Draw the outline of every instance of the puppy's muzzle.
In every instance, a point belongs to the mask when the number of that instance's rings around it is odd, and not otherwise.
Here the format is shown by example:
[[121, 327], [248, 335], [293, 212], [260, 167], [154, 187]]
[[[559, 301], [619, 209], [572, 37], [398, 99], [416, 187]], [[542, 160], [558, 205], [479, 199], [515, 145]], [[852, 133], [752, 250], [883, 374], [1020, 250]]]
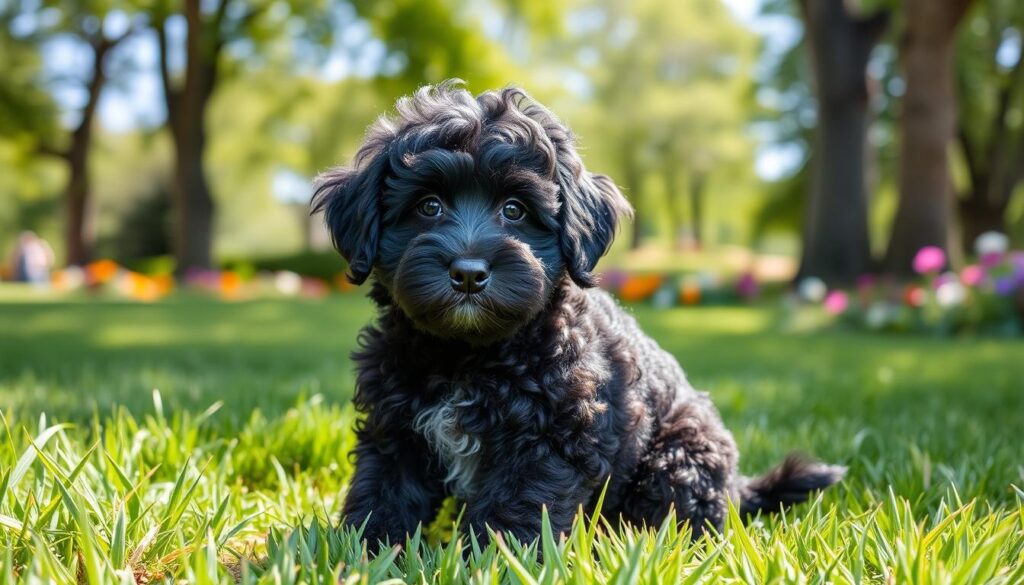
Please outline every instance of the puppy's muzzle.
[[486, 260], [474, 258], [456, 258], [449, 267], [450, 284], [455, 291], [468, 294], [479, 293], [485, 289], [490, 279], [490, 267]]

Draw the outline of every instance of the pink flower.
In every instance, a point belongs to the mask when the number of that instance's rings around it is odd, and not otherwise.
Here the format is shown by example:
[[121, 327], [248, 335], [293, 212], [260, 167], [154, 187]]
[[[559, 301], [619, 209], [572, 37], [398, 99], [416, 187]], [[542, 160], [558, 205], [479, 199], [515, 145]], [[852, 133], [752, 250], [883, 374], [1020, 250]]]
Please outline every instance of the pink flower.
[[961, 272], [960, 276], [962, 283], [970, 287], [976, 287], [985, 279], [985, 272], [983, 268], [977, 265], [971, 265], [964, 268]]
[[839, 315], [845, 312], [849, 305], [849, 299], [847, 294], [842, 291], [833, 291], [828, 294], [824, 300], [824, 307], [826, 311], [832, 315]]
[[920, 249], [913, 259], [913, 267], [916, 272], [920, 274], [924, 274], [937, 272], [942, 269], [946, 262], [946, 257], [944, 252], [941, 248], [934, 246], [927, 246]]

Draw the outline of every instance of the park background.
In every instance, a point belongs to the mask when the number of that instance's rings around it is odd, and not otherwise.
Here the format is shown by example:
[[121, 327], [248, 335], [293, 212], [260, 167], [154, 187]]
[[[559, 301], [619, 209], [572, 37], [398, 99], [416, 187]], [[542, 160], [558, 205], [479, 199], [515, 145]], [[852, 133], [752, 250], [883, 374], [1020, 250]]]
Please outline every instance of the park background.
[[[102, 582], [170, 578], [217, 582], [287, 579], [513, 582], [610, 581], [1015, 583], [1024, 581], [1023, 472], [1018, 429], [1024, 425], [1024, 4], [1017, 0], [633, 0], [252, 0], [0, 0], [0, 437], [0, 581]], [[785, 517], [739, 523], [694, 545], [675, 525], [618, 535], [585, 521], [567, 539], [462, 554], [469, 536], [451, 538], [444, 518], [399, 552], [372, 559], [352, 534], [334, 528], [350, 467], [352, 368], [346, 356], [373, 313], [308, 204], [314, 175], [353, 156], [367, 126], [403, 93], [455, 77], [473, 92], [518, 84], [574, 128], [588, 169], [611, 175], [638, 211], [599, 266], [603, 281], [720, 408], [742, 451], [744, 473], [760, 472], [795, 447], [851, 468], [845, 484]], [[54, 253], [42, 277], [24, 279], [26, 250], [44, 256]]]

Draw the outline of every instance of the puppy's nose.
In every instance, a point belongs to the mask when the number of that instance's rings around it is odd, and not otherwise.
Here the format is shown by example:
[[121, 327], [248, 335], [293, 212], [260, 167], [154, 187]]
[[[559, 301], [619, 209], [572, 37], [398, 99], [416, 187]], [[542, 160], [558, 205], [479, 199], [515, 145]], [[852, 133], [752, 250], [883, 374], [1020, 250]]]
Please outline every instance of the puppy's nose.
[[449, 272], [451, 285], [456, 291], [471, 294], [477, 293], [484, 290], [489, 280], [489, 266], [487, 262], [481, 259], [473, 259], [461, 258], [453, 261], [450, 267]]

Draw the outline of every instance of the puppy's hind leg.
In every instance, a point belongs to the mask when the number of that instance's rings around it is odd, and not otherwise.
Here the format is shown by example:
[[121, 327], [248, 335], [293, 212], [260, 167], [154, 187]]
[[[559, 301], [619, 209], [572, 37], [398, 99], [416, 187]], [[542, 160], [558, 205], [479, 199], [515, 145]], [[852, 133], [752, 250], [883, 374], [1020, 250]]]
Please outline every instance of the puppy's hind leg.
[[703, 534], [709, 524], [717, 528], [722, 527], [728, 508], [728, 500], [738, 498], [736, 469], [738, 457], [737, 449], [730, 433], [726, 430], [713, 406], [705, 395], [699, 394], [687, 401], [673, 404], [668, 413], [660, 418], [659, 427], [648, 451], [640, 463], [629, 494], [621, 507], [622, 519], [637, 525], [658, 526], [674, 506], [679, 521], [689, 521], [694, 539]]

